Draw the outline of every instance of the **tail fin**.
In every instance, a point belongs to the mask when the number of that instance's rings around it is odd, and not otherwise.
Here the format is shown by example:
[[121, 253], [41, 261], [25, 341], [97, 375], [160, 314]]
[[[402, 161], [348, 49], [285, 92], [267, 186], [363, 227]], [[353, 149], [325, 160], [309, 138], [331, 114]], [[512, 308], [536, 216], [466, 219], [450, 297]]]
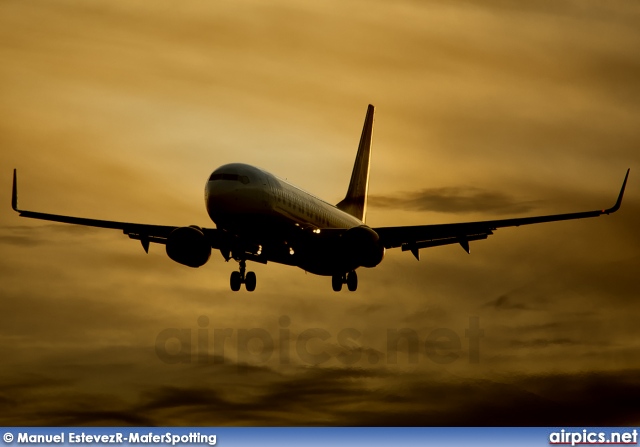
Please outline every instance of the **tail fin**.
[[370, 161], [371, 140], [372, 140], [374, 117], [374, 105], [369, 105], [367, 111], [362, 133], [358, 149], [347, 194], [343, 200], [336, 205], [339, 209], [348, 213], [364, 222], [366, 217], [366, 213], [368, 189]]

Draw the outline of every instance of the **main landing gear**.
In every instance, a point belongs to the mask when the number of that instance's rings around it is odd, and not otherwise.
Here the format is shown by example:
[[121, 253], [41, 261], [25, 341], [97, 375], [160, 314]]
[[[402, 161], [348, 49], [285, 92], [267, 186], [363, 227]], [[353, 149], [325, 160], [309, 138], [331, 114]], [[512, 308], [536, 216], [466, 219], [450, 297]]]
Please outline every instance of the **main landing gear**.
[[245, 284], [245, 287], [247, 291], [251, 292], [255, 290], [257, 281], [255, 273], [251, 271], [246, 272], [246, 260], [239, 260], [239, 271], [235, 271], [231, 273], [230, 280], [230, 286], [232, 291], [239, 291], [241, 287], [241, 284]]
[[357, 291], [358, 281], [357, 274], [354, 270], [345, 274], [332, 276], [332, 286], [333, 290], [337, 292], [341, 291], [343, 284], [347, 284], [348, 291]]

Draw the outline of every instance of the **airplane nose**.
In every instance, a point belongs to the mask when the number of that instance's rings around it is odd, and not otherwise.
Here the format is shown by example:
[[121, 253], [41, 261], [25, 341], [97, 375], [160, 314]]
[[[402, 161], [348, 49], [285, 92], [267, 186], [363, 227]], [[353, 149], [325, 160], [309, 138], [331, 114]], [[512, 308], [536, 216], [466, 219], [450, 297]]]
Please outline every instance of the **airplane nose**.
[[212, 181], [207, 183], [205, 195], [207, 210], [210, 216], [214, 221], [219, 218], [229, 214], [238, 215], [245, 215], [264, 212], [266, 207], [263, 191], [258, 188], [246, 185], [238, 184], [238, 182]]
[[238, 209], [240, 202], [241, 204], [240, 198], [239, 187], [236, 185], [229, 185], [228, 182], [218, 181], [211, 181], [207, 183], [206, 192], [207, 209], [216, 212], [227, 213]]

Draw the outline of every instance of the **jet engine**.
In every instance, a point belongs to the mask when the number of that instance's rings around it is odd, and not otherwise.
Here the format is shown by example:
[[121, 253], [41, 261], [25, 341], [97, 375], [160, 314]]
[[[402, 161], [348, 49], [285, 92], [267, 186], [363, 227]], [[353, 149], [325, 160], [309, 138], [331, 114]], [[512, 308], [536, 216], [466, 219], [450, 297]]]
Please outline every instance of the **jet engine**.
[[211, 254], [211, 245], [200, 228], [195, 226], [177, 228], [170, 233], [167, 239], [166, 248], [167, 255], [175, 262], [194, 268], [204, 265], [208, 260]]
[[344, 258], [355, 265], [354, 267], [375, 267], [381, 262], [384, 256], [385, 249], [380, 241], [379, 236], [375, 231], [366, 225], [352, 228], [346, 231], [341, 238], [341, 246]]

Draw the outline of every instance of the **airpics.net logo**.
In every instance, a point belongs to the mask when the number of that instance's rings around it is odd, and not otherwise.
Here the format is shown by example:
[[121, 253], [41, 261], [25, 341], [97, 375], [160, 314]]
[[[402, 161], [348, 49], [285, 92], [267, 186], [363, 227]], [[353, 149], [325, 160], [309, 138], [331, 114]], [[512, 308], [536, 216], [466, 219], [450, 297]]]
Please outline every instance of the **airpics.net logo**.
[[212, 328], [208, 316], [199, 316], [196, 328], [165, 328], [156, 335], [155, 350], [158, 359], [167, 364], [193, 363], [206, 364], [223, 364], [235, 358], [238, 365], [259, 365], [275, 361], [282, 365], [297, 363], [318, 366], [333, 361], [346, 366], [367, 365], [377, 365], [418, 364], [421, 358], [439, 365], [445, 365], [465, 359], [472, 364], [480, 363], [480, 343], [485, 331], [480, 328], [479, 317], [469, 316], [468, 326], [457, 330], [442, 327], [426, 332], [408, 328], [387, 328], [383, 335], [384, 350], [363, 346], [363, 333], [355, 328], [344, 328], [336, 332], [317, 327], [293, 331], [291, 317], [284, 315], [278, 318], [278, 328], [270, 331], [264, 328]]
[[549, 445], [569, 445], [573, 446], [582, 445], [638, 445], [638, 433], [636, 429], [623, 431], [599, 431], [584, 429], [580, 431], [567, 430], [563, 429], [549, 434]]

